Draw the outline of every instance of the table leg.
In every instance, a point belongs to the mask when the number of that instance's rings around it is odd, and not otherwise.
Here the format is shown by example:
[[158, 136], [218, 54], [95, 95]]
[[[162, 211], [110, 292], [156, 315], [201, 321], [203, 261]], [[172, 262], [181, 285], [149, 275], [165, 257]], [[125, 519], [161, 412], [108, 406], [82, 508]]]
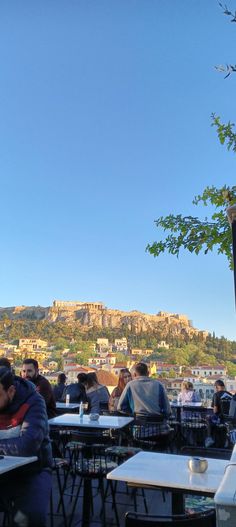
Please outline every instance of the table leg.
[[184, 512], [185, 507], [184, 506], [184, 496], [182, 493], [178, 493], [172, 492], [172, 514], [174, 515], [179, 514], [183, 514]]
[[83, 499], [82, 521], [82, 527], [87, 527], [90, 523], [90, 512], [92, 496], [92, 488], [91, 479], [87, 478], [84, 478]]

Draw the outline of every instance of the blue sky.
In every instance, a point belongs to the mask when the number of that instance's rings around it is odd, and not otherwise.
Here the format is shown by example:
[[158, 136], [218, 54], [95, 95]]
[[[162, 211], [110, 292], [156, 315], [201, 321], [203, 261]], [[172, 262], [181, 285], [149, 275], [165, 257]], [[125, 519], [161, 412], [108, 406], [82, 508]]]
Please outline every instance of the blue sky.
[[[210, 119], [212, 111], [220, 115], [223, 121], [235, 120], [235, 75], [226, 80], [213, 67], [218, 64], [236, 63], [236, 28], [222, 12], [216, 0], [43, 0], [36, 2], [24, 0], [2, 0], [0, 8], [0, 157], [2, 226], [0, 271], [1, 279], [0, 305], [50, 305], [54, 299], [92, 301], [102, 300], [109, 308], [155, 313], [161, 310], [187, 314], [194, 326], [232, 339], [236, 339], [233, 279], [225, 257], [216, 255], [196, 256], [182, 252], [178, 259], [167, 254], [155, 259], [145, 252], [146, 245], [159, 237], [154, 223], [155, 218], [171, 213], [197, 214], [199, 207], [192, 206], [192, 199], [208, 185], [222, 186], [235, 184], [235, 155], [220, 145]], [[229, 1], [228, 7], [235, 10], [235, 5]]]

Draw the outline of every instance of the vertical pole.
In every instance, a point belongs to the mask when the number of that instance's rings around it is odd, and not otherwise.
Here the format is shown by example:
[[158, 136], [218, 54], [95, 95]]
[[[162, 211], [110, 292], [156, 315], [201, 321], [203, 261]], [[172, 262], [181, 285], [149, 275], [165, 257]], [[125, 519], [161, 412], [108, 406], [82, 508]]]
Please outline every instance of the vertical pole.
[[232, 223], [232, 230], [233, 248], [233, 255], [234, 273], [234, 283], [235, 301], [235, 306], [236, 304], [236, 219], [234, 219]]
[[227, 214], [228, 220], [231, 225], [232, 231], [232, 237], [233, 255], [234, 275], [234, 283], [235, 303], [236, 306], [236, 205], [231, 205], [233, 206], [228, 207], [226, 213], [227, 211]]

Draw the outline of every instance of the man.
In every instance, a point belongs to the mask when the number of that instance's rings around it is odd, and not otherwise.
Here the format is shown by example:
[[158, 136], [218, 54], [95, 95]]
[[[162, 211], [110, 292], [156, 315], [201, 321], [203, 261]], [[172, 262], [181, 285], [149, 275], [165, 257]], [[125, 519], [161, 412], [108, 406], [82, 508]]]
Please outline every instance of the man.
[[29, 358], [28, 359], [24, 359], [22, 368], [21, 373], [22, 378], [26, 379], [30, 381], [36, 385], [36, 389], [45, 400], [48, 418], [55, 417], [57, 415], [55, 398], [53, 393], [52, 388], [48, 380], [43, 376], [39, 374], [39, 369], [37, 360]]
[[51, 445], [48, 433], [48, 423], [44, 399], [37, 393], [33, 384], [19, 377], [14, 376], [9, 368], [1, 367], [0, 372], [0, 453], [4, 455], [19, 456], [37, 456], [38, 460], [33, 466], [29, 466], [19, 473], [9, 472], [5, 478], [0, 480], [0, 504], [6, 505], [13, 502], [13, 525], [25, 527], [46, 527], [46, 518], [52, 483], [51, 469], [52, 461]]
[[[220, 424], [224, 413], [229, 413], [230, 402], [232, 398], [232, 394], [226, 390], [224, 382], [220, 379], [215, 382], [214, 388], [215, 386], [215, 392], [213, 396], [212, 403], [211, 405], [213, 409], [213, 415], [209, 417], [208, 424], [208, 435], [205, 441], [205, 446], [208, 447], [212, 446], [215, 442], [215, 440], [212, 436], [216, 434], [216, 425]], [[228, 406], [228, 411], [225, 411], [224, 405]], [[227, 440], [226, 443], [227, 445]]]
[[76, 383], [72, 383], [66, 386], [63, 393], [62, 398], [63, 401], [66, 401], [66, 396], [69, 395], [70, 397], [70, 403], [78, 403], [82, 402], [85, 403], [88, 401], [86, 396], [85, 385], [87, 379], [87, 375], [84, 373], [79, 373], [77, 376], [78, 382]]
[[163, 416], [164, 419], [160, 426], [162, 425], [160, 432], [168, 431], [169, 427], [166, 422], [165, 418], [169, 416], [171, 412], [170, 406], [164, 387], [158, 380], [149, 378], [148, 375], [148, 369], [146, 364], [141, 362], [136, 364], [132, 370], [132, 375], [133, 379], [125, 386], [120, 398], [117, 409], [126, 413], [137, 414], [145, 416], [152, 415], [158, 415]]
[[65, 373], [59, 373], [58, 376], [57, 383], [53, 388], [53, 393], [56, 401], [61, 402], [62, 400], [63, 393], [65, 389], [66, 385], [66, 377]]

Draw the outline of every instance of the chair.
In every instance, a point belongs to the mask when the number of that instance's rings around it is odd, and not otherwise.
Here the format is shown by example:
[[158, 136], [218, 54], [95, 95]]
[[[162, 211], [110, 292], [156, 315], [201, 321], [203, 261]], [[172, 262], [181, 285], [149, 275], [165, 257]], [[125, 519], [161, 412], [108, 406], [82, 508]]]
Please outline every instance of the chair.
[[149, 516], [142, 514], [127, 512], [125, 516], [125, 527], [169, 527], [167, 526], [176, 527], [216, 527], [216, 517], [215, 510], [212, 510], [202, 514], [198, 514], [169, 516]]
[[[89, 522], [90, 511], [93, 510], [93, 504], [92, 481], [96, 480], [98, 484], [98, 489], [101, 495], [101, 514], [103, 518], [103, 525], [106, 526], [105, 509], [105, 503], [106, 495], [104, 487], [104, 480], [106, 481], [107, 473], [117, 467], [117, 463], [110, 460], [105, 451], [107, 446], [99, 444], [87, 444], [81, 451], [73, 469], [75, 478], [77, 476], [80, 478], [80, 482], [77, 488], [72, 509], [70, 521], [70, 527], [72, 524], [81, 488], [83, 486], [83, 501], [82, 524]], [[112, 500], [112, 504], [115, 514], [117, 525], [119, 525], [119, 519], [116, 506], [114, 489], [112, 481], [109, 481], [109, 485], [111, 492]]]
[[185, 446], [181, 448], [181, 454], [186, 455], [201, 457], [205, 457], [219, 459], [223, 459], [228, 460], [230, 459], [232, 454], [232, 450], [228, 449], [214, 448], [210, 447], [210, 448], [203, 447]]
[[209, 412], [207, 408], [203, 407], [194, 407], [187, 405], [189, 406], [183, 406], [183, 417], [181, 423], [181, 436], [184, 443], [190, 446], [203, 446], [207, 437], [208, 423], [207, 417]]
[[144, 450], [169, 450], [171, 446], [171, 442], [173, 438], [174, 434], [174, 430], [167, 423], [162, 415], [156, 415], [150, 414], [146, 415], [136, 414], [134, 422], [131, 426], [132, 436], [132, 440], [133, 446], [137, 446]]

